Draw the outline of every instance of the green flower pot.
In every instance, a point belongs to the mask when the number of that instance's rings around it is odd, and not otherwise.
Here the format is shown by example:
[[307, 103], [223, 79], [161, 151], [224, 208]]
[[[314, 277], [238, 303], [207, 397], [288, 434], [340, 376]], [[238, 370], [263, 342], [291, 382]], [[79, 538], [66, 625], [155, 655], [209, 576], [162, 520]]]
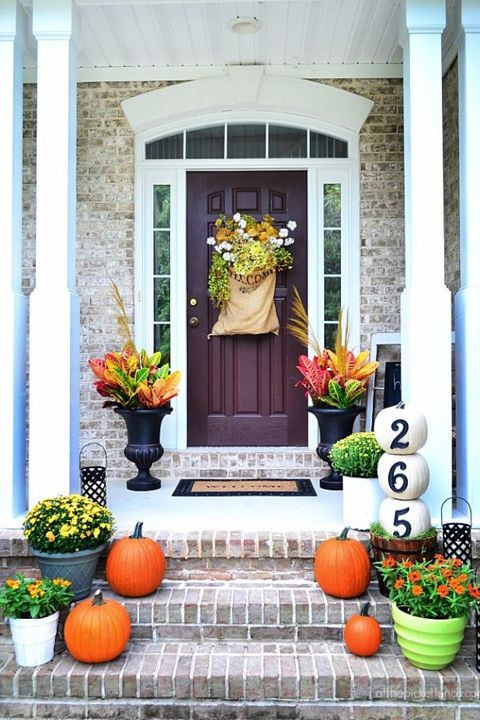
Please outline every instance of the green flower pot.
[[413, 665], [421, 669], [438, 670], [446, 667], [454, 660], [461, 646], [467, 621], [467, 616], [457, 618], [445, 619], [436, 619], [416, 617], [401, 610], [392, 602], [392, 616], [398, 643], [405, 658]]
[[69, 553], [46, 553], [32, 548], [31, 552], [37, 561], [43, 577], [54, 579], [58, 577], [72, 581], [73, 602], [89, 597], [98, 561], [100, 556], [107, 546], [107, 542], [95, 548]]

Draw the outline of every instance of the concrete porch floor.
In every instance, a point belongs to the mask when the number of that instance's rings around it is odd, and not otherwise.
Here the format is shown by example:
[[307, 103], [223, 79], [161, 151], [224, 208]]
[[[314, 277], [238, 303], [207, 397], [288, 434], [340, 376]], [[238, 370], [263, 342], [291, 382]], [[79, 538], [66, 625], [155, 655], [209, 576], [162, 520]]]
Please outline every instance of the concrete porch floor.
[[[143, 521], [145, 530], [175, 532], [206, 530], [269, 531], [336, 530], [342, 527], [342, 493], [320, 490], [319, 479], [328, 472], [328, 466], [319, 459], [314, 450], [306, 448], [280, 447], [202, 447], [183, 450], [166, 450], [162, 458], [152, 466], [151, 473], [162, 481], [161, 489], [147, 492], [129, 491], [125, 482], [136, 474], [135, 466], [126, 460], [122, 461], [117, 471], [109, 469], [107, 473], [107, 503], [115, 518], [118, 529], [131, 529], [137, 520]], [[220, 479], [224, 480], [309, 478], [317, 495], [304, 497], [278, 496], [172, 497], [179, 480], [184, 479]]]
[[297, 497], [285, 496], [265, 497], [255, 496], [199, 497], [172, 497], [178, 478], [163, 478], [161, 489], [149, 492], [134, 492], [127, 490], [125, 482], [117, 481], [108, 483], [108, 506], [115, 516], [118, 529], [132, 529], [136, 521], [143, 521], [145, 530], [189, 531], [210, 529], [215, 530], [272, 531], [342, 530], [342, 492], [320, 490], [318, 480], [312, 481], [317, 496]]
[[[163, 457], [151, 468], [152, 475], [161, 479], [162, 486], [158, 491], [138, 492], [127, 490], [126, 479], [134, 476], [135, 466], [128, 462], [123, 468], [127, 473], [122, 479], [107, 477], [107, 502], [116, 519], [118, 529], [131, 529], [137, 520], [143, 521], [145, 529], [178, 532], [202, 530], [273, 531], [336, 530], [342, 528], [342, 492], [320, 490], [319, 480], [328, 470], [328, 466], [317, 458], [315, 451], [307, 448], [239, 447], [211, 448], [191, 448], [181, 451], [166, 451]], [[280, 496], [171, 497], [177, 484], [182, 479], [221, 479], [225, 480], [270, 478], [274, 479], [307, 478], [311, 480], [317, 496], [296, 497]]]

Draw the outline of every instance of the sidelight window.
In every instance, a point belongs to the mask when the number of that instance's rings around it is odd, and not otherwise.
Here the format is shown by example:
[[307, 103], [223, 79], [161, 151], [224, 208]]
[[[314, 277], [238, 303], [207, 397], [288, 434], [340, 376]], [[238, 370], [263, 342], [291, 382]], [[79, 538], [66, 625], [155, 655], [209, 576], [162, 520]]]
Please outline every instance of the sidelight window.
[[162, 354], [162, 361], [167, 362], [170, 358], [170, 336], [171, 322], [170, 303], [171, 299], [170, 292], [171, 269], [170, 256], [171, 222], [171, 185], [153, 185], [153, 324], [153, 346], [155, 350], [160, 350]]
[[341, 292], [341, 274], [342, 270], [341, 257], [342, 216], [341, 209], [342, 198], [341, 193], [341, 185], [337, 183], [323, 184], [323, 232], [324, 254], [324, 347], [333, 347], [338, 321], [338, 313], [342, 303]]

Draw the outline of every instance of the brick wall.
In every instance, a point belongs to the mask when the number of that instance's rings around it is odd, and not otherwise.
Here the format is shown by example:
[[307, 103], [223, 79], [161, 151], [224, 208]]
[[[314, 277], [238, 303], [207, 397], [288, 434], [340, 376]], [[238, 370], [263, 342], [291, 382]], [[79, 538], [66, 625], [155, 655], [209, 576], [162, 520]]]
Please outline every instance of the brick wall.
[[458, 129], [458, 71], [457, 62], [455, 62], [444, 77], [443, 86], [444, 112], [444, 167], [445, 209], [444, 213], [445, 231], [445, 278], [447, 287], [454, 293], [460, 288], [459, 227], [459, 151], [458, 144], [459, 140]]
[[[85, 83], [78, 86], [77, 285], [81, 305], [81, 445], [89, 440], [97, 440], [105, 444], [113, 471], [108, 477], [128, 475], [132, 468], [123, 458], [125, 431], [121, 419], [101, 407], [102, 401], [94, 391], [87, 363], [89, 357], [103, 355], [105, 350], [118, 346], [114, 304], [110, 296], [109, 277], [115, 278], [130, 314], [133, 308], [134, 251], [134, 138], [120, 105], [121, 100], [168, 85], [160, 82], [117, 82], [113, 83]], [[367, 97], [376, 103], [360, 135], [361, 169], [361, 292], [362, 346], [368, 346], [372, 331], [399, 331], [399, 300], [404, 281], [403, 220], [403, 126], [402, 81], [386, 80], [332, 80], [327, 83]], [[35, 118], [35, 86], [26, 85], [25, 95], [24, 248], [24, 288], [27, 293], [34, 287]]]

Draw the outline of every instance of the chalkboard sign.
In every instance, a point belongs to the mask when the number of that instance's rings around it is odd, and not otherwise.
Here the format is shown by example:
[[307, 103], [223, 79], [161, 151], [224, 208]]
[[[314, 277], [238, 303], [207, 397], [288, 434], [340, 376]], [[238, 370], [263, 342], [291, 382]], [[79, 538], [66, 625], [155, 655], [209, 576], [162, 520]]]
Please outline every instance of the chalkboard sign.
[[384, 401], [383, 404], [384, 408], [396, 405], [401, 401], [401, 362], [386, 362], [385, 365]]

